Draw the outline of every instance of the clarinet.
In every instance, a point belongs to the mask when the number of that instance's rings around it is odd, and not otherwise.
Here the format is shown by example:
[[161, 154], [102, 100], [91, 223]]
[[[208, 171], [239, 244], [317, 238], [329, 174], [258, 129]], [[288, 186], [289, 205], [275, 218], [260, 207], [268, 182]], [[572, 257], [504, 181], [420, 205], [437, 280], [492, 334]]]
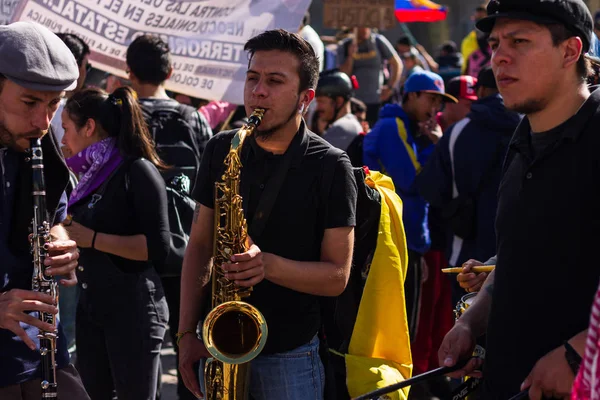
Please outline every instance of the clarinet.
[[[33, 260], [32, 290], [48, 294], [52, 296], [58, 305], [58, 286], [53, 277], [46, 275], [45, 271], [48, 267], [43, 264], [48, 255], [47, 244], [51, 241], [49, 220], [46, 205], [46, 189], [44, 175], [43, 155], [40, 138], [30, 140], [30, 148], [28, 152], [28, 160], [31, 164], [33, 181], [32, 189], [33, 203], [33, 216], [31, 234], [31, 249]], [[38, 336], [40, 343], [39, 351], [41, 356], [41, 379], [42, 399], [57, 399], [56, 360], [55, 361], [57, 336], [56, 330], [46, 331], [40, 330]], [[39, 319], [43, 322], [50, 324], [56, 328], [56, 322], [55, 315], [51, 313], [39, 312]]]

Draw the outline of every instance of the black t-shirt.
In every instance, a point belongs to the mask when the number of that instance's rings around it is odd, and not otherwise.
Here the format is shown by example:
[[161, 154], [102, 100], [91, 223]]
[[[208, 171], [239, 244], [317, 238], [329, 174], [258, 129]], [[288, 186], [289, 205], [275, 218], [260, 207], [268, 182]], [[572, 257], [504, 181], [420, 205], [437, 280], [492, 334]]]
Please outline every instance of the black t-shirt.
[[[323, 172], [324, 156], [331, 145], [313, 133], [305, 129], [303, 123], [295, 139], [300, 141], [265, 228], [261, 236], [253, 239], [263, 252], [272, 253], [285, 258], [298, 261], [319, 261], [324, 229], [355, 225], [357, 189], [350, 162], [345, 154], [339, 158], [328, 199], [323, 199], [321, 180]], [[320, 327], [319, 297], [301, 293], [264, 280], [255, 286], [251, 295], [246, 301], [255, 306], [262, 312], [268, 324], [269, 334], [263, 353], [268, 354], [289, 351], [310, 341]], [[245, 215], [251, 231], [252, 220], [262, 192], [273, 174], [280, 165], [284, 156], [273, 154], [262, 149], [251, 135], [244, 144], [241, 157], [242, 165], [240, 191], [243, 199]], [[207, 207], [214, 208], [214, 188], [223, 168], [223, 161], [236, 130], [221, 132], [209, 141], [201, 165], [198, 183], [193, 197]]]
[[588, 324], [591, 306], [600, 276], [600, 269], [593, 265], [600, 240], [600, 209], [597, 204], [600, 193], [600, 136], [597, 131], [600, 124], [600, 91], [596, 90], [584, 104], [575, 116], [559, 127], [555, 139], [544, 144], [537, 157], [532, 157], [530, 145], [530, 127], [527, 119], [523, 120], [510, 143], [505, 174], [499, 188], [499, 200], [496, 222], [498, 259], [495, 275], [495, 285], [487, 335], [484, 393], [482, 398], [504, 400], [518, 393], [520, 386], [538, 360], [586, 328]]
[[546, 148], [554, 144], [561, 138], [564, 131], [569, 126], [571, 119], [570, 119], [556, 127], [547, 131], [543, 132], [535, 133], [531, 132], [531, 147], [532, 155], [534, 159], [540, 156], [544, 152]]

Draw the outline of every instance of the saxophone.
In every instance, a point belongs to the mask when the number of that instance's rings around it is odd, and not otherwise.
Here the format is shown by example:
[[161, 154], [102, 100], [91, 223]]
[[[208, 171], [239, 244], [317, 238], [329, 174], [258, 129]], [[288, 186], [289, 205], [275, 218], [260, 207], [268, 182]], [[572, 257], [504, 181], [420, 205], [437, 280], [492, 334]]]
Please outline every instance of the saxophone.
[[[47, 246], [50, 241], [50, 227], [46, 205], [46, 199], [43, 157], [40, 138], [31, 139], [28, 159], [31, 163], [33, 178], [33, 186], [32, 191], [34, 212], [32, 221], [31, 250], [33, 258], [32, 290], [45, 293], [51, 295], [58, 305], [58, 287], [56, 282], [53, 278], [46, 275], [45, 271], [48, 267], [43, 264], [48, 255]], [[55, 358], [56, 352], [57, 333], [53, 332], [40, 330], [38, 336], [40, 340], [41, 370], [41, 399], [57, 399], [56, 362]], [[56, 319], [53, 313], [39, 312], [39, 319], [56, 327]]]
[[204, 373], [205, 377], [206, 395], [208, 400], [242, 400], [248, 398], [250, 361], [260, 353], [266, 341], [268, 333], [266, 321], [258, 309], [242, 300], [250, 295], [251, 288], [241, 288], [225, 278], [222, 265], [228, 262], [232, 255], [245, 252], [248, 248], [248, 234], [242, 206], [242, 198], [239, 193], [241, 164], [240, 154], [245, 138], [252, 134], [261, 121], [265, 111], [257, 108], [251, 115], [247, 124], [238, 130], [233, 138], [229, 152], [224, 161], [225, 168], [221, 180], [215, 184], [215, 215], [212, 281], [212, 309], [204, 321], [202, 335], [205, 346], [213, 358], [208, 359]]

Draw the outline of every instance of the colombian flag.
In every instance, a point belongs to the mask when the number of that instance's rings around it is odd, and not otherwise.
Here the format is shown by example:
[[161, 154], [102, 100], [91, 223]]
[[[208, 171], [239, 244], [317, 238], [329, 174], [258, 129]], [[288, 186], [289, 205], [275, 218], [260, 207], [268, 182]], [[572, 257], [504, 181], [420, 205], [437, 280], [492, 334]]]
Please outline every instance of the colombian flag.
[[398, 21], [403, 23], [412, 22], [433, 22], [445, 20], [447, 15], [447, 9], [429, 0], [395, 0], [395, 15]]

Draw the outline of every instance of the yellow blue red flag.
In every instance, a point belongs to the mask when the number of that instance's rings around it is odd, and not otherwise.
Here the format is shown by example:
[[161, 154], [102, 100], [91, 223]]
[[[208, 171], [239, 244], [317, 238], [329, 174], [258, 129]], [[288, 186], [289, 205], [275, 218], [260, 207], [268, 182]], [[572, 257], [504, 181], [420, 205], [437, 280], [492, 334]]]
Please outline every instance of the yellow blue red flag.
[[412, 22], [433, 22], [445, 20], [447, 16], [447, 8], [428, 0], [395, 0], [395, 15], [398, 21], [403, 23]]

